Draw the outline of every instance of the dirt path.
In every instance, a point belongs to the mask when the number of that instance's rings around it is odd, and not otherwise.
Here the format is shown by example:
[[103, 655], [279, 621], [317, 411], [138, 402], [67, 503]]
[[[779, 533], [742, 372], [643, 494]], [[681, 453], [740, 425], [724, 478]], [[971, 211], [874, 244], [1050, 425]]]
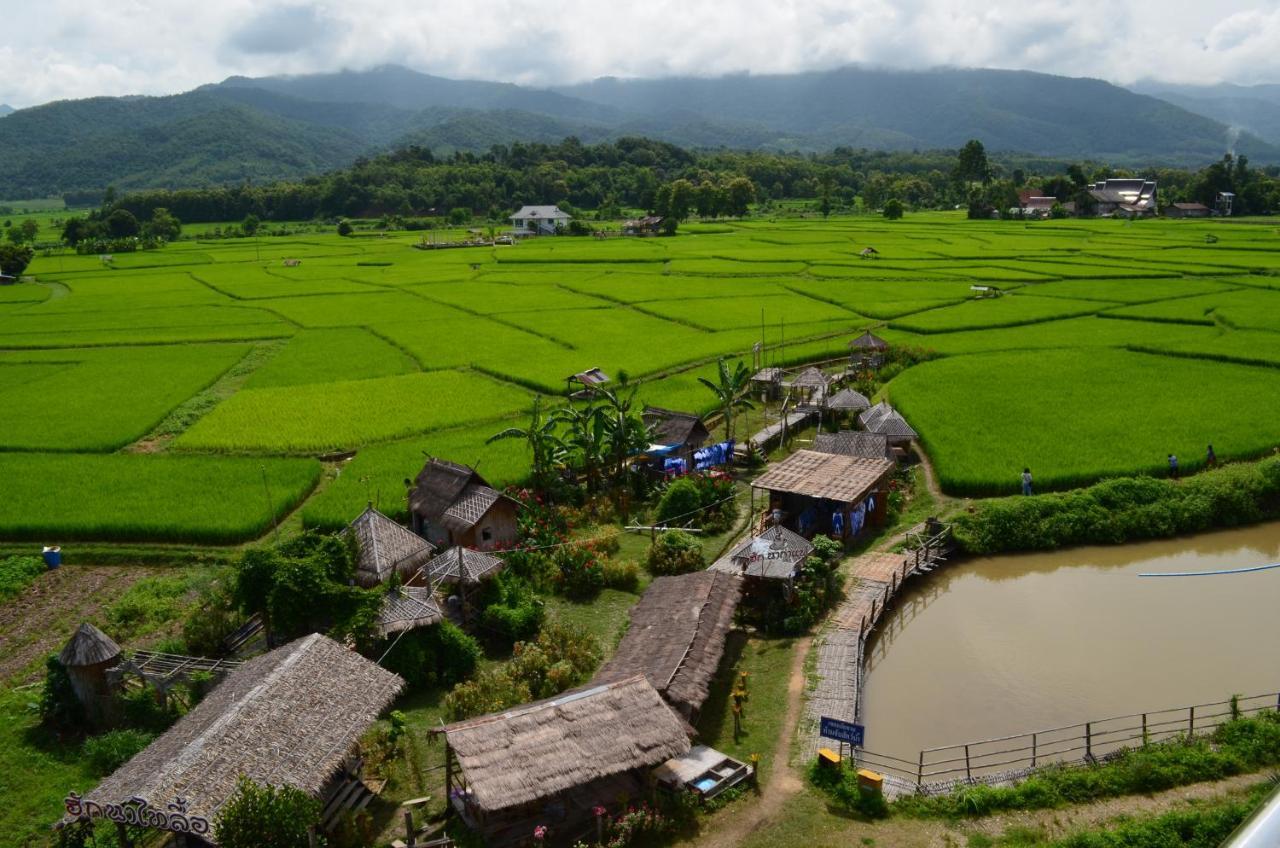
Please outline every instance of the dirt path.
[[61, 648], [79, 622], [100, 620], [100, 608], [118, 597], [137, 580], [162, 571], [158, 569], [126, 566], [64, 566], [43, 574], [17, 596], [0, 605], [0, 642], [5, 648], [0, 654], [0, 684], [30, 682], [41, 674], [43, 657]]
[[927, 454], [919, 443], [915, 442], [912, 447], [919, 459], [920, 465], [926, 484], [926, 488], [934, 499], [940, 513], [956, 499], [945, 494], [942, 490], [935, 471]]
[[793, 649], [787, 695], [787, 708], [780, 735], [770, 755], [771, 769], [767, 782], [755, 798], [738, 803], [714, 816], [695, 843], [706, 848], [731, 848], [740, 844], [754, 832], [778, 819], [785, 811], [788, 800], [803, 790], [803, 779], [790, 762], [792, 744], [802, 711], [805, 682], [804, 664], [813, 642], [812, 636], [798, 640]]

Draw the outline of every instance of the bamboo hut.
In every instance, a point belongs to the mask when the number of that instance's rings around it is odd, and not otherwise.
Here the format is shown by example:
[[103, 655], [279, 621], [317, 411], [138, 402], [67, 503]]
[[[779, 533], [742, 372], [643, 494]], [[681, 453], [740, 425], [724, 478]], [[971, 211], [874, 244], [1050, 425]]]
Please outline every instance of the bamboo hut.
[[825, 399], [823, 406], [828, 411], [839, 414], [855, 414], [869, 409], [871, 404], [868, 398], [851, 388], [845, 388]]
[[896, 461], [896, 456], [886, 436], [881, 434], [864, 431], [843, 430], [835, 432], [819, 434], [815, 436], [812, 448], [816, 452], [868, 458], [884, 458]]
[[780, 397], [783, 374], [782, 368], [772, 367], [766, 367], [757, 371], [751, 379], [752, 392], [759, 394], [761, 401], [775, 400]]
[[866, 431], [885, 436], [892, 447], [903, 447], [918, 438], [918, 434], [898, 412], [885, 400], [859, 415], [859, 422]]
[[547, 826], [550, 838], [567, 844], [594, 829], [594, 806], [610, 806], [643, 796], [653, 768], [690, 750], [690, 730], [641, 673], [631, 677], [568, 691], [558, 696], [499, 713], [450, 724], [436, 731], [446, 740], [446, 785], [451, 808], [492, 847], [527, 841], [537, 826]]
[[119, 662], [122, 651], [117, 643], [92, 624], [82, 622], [59, 653], [59, 661], [65, 668], [76, 696], [84, 709], [86, 719], [93, 728], [106, 727], [113, 719], [113, 687], [106, 672]]
[[848, 346], [850, 350], [850, 364], [855, 368], [878, 368], [883, 364], [885, 355], [890, 347], [887, 341], [866, 330], [863, 334], [849, 342]]
[[99, 819], [139, 824], [155, 831], [170, 831], [186, 837], [189, 845], [215, 845], [212, 828], [222, 807], [231, 799], [241, 775], [260, 783], [291, 786], [321, 800], [330, 822], [345, 802], [366, 803], [371, 796], [359, 781], [358, 758], [352, 754], [359, 738], [401, 691], [404, 680], [320, 634], [311, 634], [251, 660], [230, 675], [171, 728], [82, 797], [73, 791], [65, 800], [66, 816], [58, 827]]
[[857, 536], [867, 524], [882, 524], [885, 516], [889, 479], [895, 464], [887, 459], [856, 457], [799, 450], [769, 468], [752, 483], [753, 501], [756, 489], [768, 492], [768, 510], [764, 518], [774, 524], [781, 524], [808, 538], [819, 532], [840, 540]]
[[421, 470], [410, 493], [410, 508], [413, 518], [413, 530], [439, 548], [455, 545], [477, 548], [493, 548], [514, 543], [518, 533], [517, 514], [520, 506], [518, 502], [493, 488], [473, 469], [464, 465], [433, 458]]
[[741, 582], [736, 576], [720, 572], [702, 571], [684, 575], [656, 578], [630, 613], [629, 627], [614, 655], [600, 670], [594, 681], [604, 683], [643, 674], [657, 691], [690, 722], [694, 721], [709, 692], [711, 681], [719, 665], [741, 592]]
[[642, 420], [649, 429], [652, 443], [644, 454], [649, 466], [659, 472], [672, 468], [682, 468], [685, 472], [694, 468], [694, 453], [711, 438], [711, 434], [698, 414], [671, 410], [647, 405], [642, 412]]
[[820, 406], [824, 400], [831, 380], [819, 368], [811, 366], [805, 369], [789, 381], [784, 381], [783, 385], [791, 391], [797, 402], [797, 406], [801, 407], [807, 405]]
[[496, 574], [503, 566], [503, 560], [489, 554], [458, 546], [448, 550], [431, 559], [424, 568], [430, 582], [434, 586], [445, 582], [469, 586], [477, 585], [480, 581]]
[[431, 557], [435, 549], [430, 543], [369, 505], [349, 526], [345, 532], [355, 537], [358, 553], [358, 560], [355, 579], [362, 587], [369, 588], [387, 582], [394, 573], [407, 582]]

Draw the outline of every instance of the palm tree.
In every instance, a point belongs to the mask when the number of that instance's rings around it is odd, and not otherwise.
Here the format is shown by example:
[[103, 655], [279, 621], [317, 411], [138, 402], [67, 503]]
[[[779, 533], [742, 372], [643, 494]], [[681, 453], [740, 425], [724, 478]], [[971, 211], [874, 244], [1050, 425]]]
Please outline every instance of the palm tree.
[[733, 439], [734, 410], [739, 408], [750, 409], [755, 407], [746, 395], [752, 374], [740, 359], [731, 372], [724, 358], [718, 360], [718, 384], [702, 377], [698, 380], [714, 392], [725, 424], [725, 440]]
[[650, 443], [651, 434], [641, 417], [631, 411], [636, 389], [632, 390], [624, 399], [613, 390], [597, 390], [602, 402], [602, 419], [604, 423], [606, 453], [609, 459], [611, 481], [617, 507], [625, 523], [627, 515], [626, 487], [631, 457], [645, 450]]
[[528, 427], [512, 427], [495, 434], [486, 440], [486, 444], [512, 438], [526, 440], [532, 456], [532, 475], [535, 488], [543, 492], [549, 492], [554, 482], [555, 467], [564, 459], [565, 446], [557, 432], [559, 418], [555, 413], [543, 416], [541, 397], [535, 396]]

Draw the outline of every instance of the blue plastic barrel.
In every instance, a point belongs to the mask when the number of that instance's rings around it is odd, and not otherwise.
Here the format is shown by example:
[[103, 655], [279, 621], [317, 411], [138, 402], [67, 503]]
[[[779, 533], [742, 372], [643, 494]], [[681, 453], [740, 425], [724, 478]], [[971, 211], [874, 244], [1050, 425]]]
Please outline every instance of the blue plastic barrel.
[[42, 553], [43, 559], [49, 569], [54, 569], [60, 566], [62, 559], [61, 551], [59, 546], [44, 546]]

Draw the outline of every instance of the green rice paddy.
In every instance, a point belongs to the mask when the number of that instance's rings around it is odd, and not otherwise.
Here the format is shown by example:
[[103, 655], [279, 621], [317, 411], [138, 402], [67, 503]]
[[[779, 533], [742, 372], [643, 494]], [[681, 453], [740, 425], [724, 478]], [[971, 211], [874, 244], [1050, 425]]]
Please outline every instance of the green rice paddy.
[[[185, 241], [101, 263], [97, 256], [40, 255], [28, 270], [38, 283], [0, 288], [0, 539], [239, 542], [265, 533], [274, 517], [299, 506], [307, 526], [338, 527], [373, 499], [394, 515], [403, 512], [404, 482], [430, 454], [475, 464], [496, 483], [519, 482], [527, 461], [520, 442], [484, 443], [490, 434], [523, 418], [535, 392], [559, 398], [566, 375], [595, 366], [638, 384], [640, 402], [709, 412], [712, 395], [697, 382], [719, 355], [750, 357], [751, 345], [764, 340], [768, 362], [787, 364], [839, 356], [847, 340], [869, 326], [894, 343], [933, 350], [942, 357], [901, 373], [885, 389], [921, 433], [946, 489], [970, 495], [1013, 491], [1022, 466], [1032, 465], [1040, 488], [1074, 486], [1114, 474], [1161, 471], [1170, 451], [1192, 469], [1210, 441], [1223, 458], [1257, 456], [1280, 444], [1273, 408], [1280, 393], [1280, 240], [1274, 226], [1248, 221], [1121, 221], [970, 222], [955, 214], [929, 213], [890, 223], [876, 217], [687, 224], [675, 238], [641, 240], [550, 238], [497, 248], [416, 250], [419, 233], [353, 238], [314, 234], [275, 238]], [[203, 415], [172, 440], [149, 437], [169, 412], [204, 396]], [[317, 456], [354, 450], [353, 460], [329, 466], [325, 486]], [[230, 388], [206, 393], [239, 364], [257, 363]], [[999, 289], [1000, 297], [975, 299], [974, 285]], [[875, 246], [879, 259], [859, 258], [865, 246]]]

